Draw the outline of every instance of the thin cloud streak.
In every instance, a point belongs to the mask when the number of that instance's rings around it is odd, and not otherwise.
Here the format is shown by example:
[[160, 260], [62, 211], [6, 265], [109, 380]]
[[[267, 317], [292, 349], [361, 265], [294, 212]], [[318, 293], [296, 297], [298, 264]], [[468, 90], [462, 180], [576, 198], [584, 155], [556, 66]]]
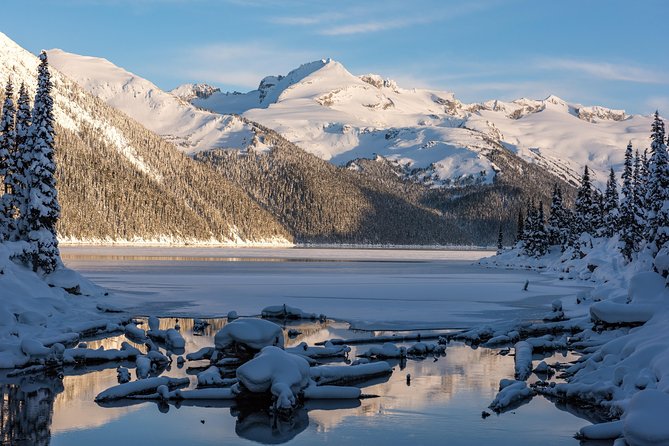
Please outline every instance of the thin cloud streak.
[[665, 84], [669, 83], [669, 75], [661, 76], [647, 69], [626, 64], [615, 64], [604, 62], [588, 62], [571, 59], [543, 59], [538, 62], [537, 67], [544, 70], [561, 70], [570, 71], [587, 75], [598, 79], [607, 80], [652, 84]]
[[193, 80], [204, 80], [239, 88], [256, 89], [259, 82], [266, 76], [274, 74], [283, 74], [310, 60], [315, 60], [319, 58], [306, 51], [293, 51], [277, 47], [269, 42], [257, 42], [233, 43], [221, 42], [200, 47], [184, 49], [178, 61], [177, 71]]

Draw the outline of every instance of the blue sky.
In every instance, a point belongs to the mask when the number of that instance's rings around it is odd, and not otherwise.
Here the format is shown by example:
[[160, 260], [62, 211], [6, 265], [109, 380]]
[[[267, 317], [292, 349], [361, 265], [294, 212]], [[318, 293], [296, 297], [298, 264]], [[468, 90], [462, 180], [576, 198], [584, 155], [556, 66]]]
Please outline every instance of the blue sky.
[[454, 92], [464, 102], [522, 97], [541, 98], [553, 93], [570, 101], [621, 108], [633, 113], [650, 113], [657, 108], [669, 115], [669, 56], [666, 50], [669, 33], [669, 0], [456, 0], [367, 1], [335, 0], [20, 0], [3, 2], [0, 30], [32, 52], [57, 47], [75, 53], [99, 56], [151, 80], [165, 90], [186, 82], [205, 81], [228, 90], [250, 91], [266, 75], [283, 74], [305, 62], [331, 56], [342, 63], [354, 74], [377, 73], [396, 80], [403, 87], [430, 87]]

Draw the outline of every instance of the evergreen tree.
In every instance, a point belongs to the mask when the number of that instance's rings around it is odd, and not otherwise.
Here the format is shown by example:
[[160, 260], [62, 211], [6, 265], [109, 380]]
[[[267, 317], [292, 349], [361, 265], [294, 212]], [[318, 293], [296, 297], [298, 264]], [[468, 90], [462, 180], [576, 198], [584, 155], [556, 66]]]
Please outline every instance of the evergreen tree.
[[577, 238], [584, 232], [592, 233], [593, 229], [597, 220], [597, 215], [598, 211], [594, 211], [597, 207], [590, 178], [589, 169], [585, 165], [584, 173], [581, 180], [581, 185], [578, 190], [575, 205], [575, 215], [574, 228]]
[[524, 242], [523, 251], [525, 255], [533, 257], [539, 257], [545, 255], [548, 250], [548, 238], [544, 219], [543, 202], [540, 201], [536, 208], [533, 204], [529, 204], [527, 216], [525, 221]]
[[645, 198], [645, 204], [647, 225], [646, 238], [651, 254], [655, 255], [658, 251], [669, 239], [669, 158], [665, 141], [664, 123], [656, 110], [651, 129], [651, 154], [648, 164], [647, 188]]
[[[604, 228], [602, 232], [605, 237], [612, 237], [618, 228], [618, 221], [620, 217], [619, 206], [618, 202], [619, 198], [617, 187], [617, 183], [614, 170], [611, 167], [604, 197]], [[631, 153], [631, 145], [630, 147], [630, 155]]]
[[497, 245], [497, 254], [501, 254], [503, 250], [503, 237], [502, 224], [500, 223], [499, 227]]
[[646, 217], [645, 211], [646, 207], [646, 196], [647, 186], [646, 182], [647, 176], [647, 170], [645, 167], [646, 156], [644, 151], [644, 157], [640, 156], [638, 149], [635, 153], [634, 168], [633, 174], [634, 206], [639, 212], [637, 218], [641, 226], [642, 230], [641, 238], [645, 237]]
[[12, 238], [15, 240], [28, 240], [28, 233], [29, 231], [26, 217], [28, 210], [28, 204], [30, 197], [27, 181], [27, 164], [23, 156], [29, 152], [28, 139], [31, 123], [31, 109], [30, 99], [25, 85], [22, 83], [19, 89], [19, 94], [17, 104], [15, 133], [16, 135], [14, 155], [15, 159], [14, 163], [15, 171], [12, 180], [12, 191], [15, 202], [15, 209], [17, 213], [16, 228], [16, 232]]
[[23, 154], [23, 158], [27, 165], [28, 176], [27, 181], [30, 192], [30, 197], [27, 207], [25, 216], [29, 231], [29, 240], [33, 246], [32, 265], [34, 270], [46, 273], [52, 272], [60, 262], [56, 229], [56, 224], [59, 217], [60, 211], [55, 184], [54, 138], [55, 134], [53, 126], [53, 100], [51, 96], [52, 85], [49, 70], [46, 52], [42, 51], [38, 71], [38, 85], [32, 113], [32, 123], [29, 131], [28, 140], [29, 150]]
[[524, 219], [522, 211], [522, 209], [519, 209], [518, 214], [517, 225], [516, 242], [520, 242], [523, 241], [524, 231]]
[[0, 242], [11, 238], [15, 231], [15, 201], [13, 197], [12, 186], [15, 170], [15, 109], [13, 101], [13, 86], [10, 78], [7, 83], [5, 91], [5, 98], [0, 119], [0, 176], [3, 180], [3, 194], [0, 198]]
[[620, 250], [622, 255], [631, 262], [633, 253], [638, 251], [643, 235], [643, 228], [640, 223], [641, 210], [635, 195], [636, 185], [638, 178], [640, 165], [640, 161], [637, 150], [636, 159], [633, 155], [631, 141], [626, 148], [625, 157], [624, 170], [622, 176], [623, 183], [622, 190], [622, 197], [620, 203], [620, 215], [618, 223], [618, 231], [620, 235]]
[[563, 252], [569, 240], [569, 234], [571, 229], [570, 212], [564, 205], [561, 188], [555, 183], [550, 208], [550, 212], [546, 229], [549, 242], [550, 245], [560, 245]]

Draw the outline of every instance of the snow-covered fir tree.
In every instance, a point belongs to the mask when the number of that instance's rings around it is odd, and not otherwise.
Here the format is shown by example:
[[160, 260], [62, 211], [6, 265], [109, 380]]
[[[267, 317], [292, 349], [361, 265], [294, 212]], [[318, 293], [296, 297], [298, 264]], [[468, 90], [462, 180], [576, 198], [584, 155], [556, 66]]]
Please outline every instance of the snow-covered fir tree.
[[596, 199], [593, 192], [588, 166], [585, 166], [579, 189], [578, 188], [575, 204], [575, 218], [573, 230], [578, 234], [585, 233], [592, 233], [596, 226], [599, 211]]
[[24, 158], [24, 154], [28, 153], [28, 139], [31, 123], [31, 102], [25, 85], [22, 83], [19, 89], [17, 104], [15, 127], [15, 136], [16, 134], [14, 157], [15, 157], [14, 164], [15, 171], [12, 179], [12, 192], [17, 214], [15, 235], [11, 238], [14, 240], [27, 240], [29, 231], [27, 221], [24, 217], [27, 212], [27, 208], [30, 196], [27, 181], [27, 164]]
[[636, 163], [633, 153], [633, 148], [630, 141], [626, 149], [625, 156], [624, 169], [621, 177], [623, 181], [619, 211], [618, 229], [620, 241], [620, 250], [622, 255], [631, 262], [633, 253], [638, 251], [641, 242], [643, 238], [643, 229], [641, 226], [641, 218], [642, 211], [639, 207], [639, 203], [635, 195], [635, 186], [637, 179], [640, 161], [637, 150]]
[[611, 167], [604, 196], [603, 223], [604, 224], [602, 234], [607, 237], [612, 237], [618, 228], [620, 215], [619, 208], [619, 196], [617, 188], [617, 182], [614, 170]]
[[669, 240], [669, 158], [665, 141], [665, 134], [664, 123], [656, 110], [651, 130], [651, 154], [648, 164], [647, 188], [645, 198], [647, 227], [646, 238], [651, 255], [656, 254], [661, 247]]
[[523, 251], [525, 255], [533, 257], [539, 257], [545, 255], [548, 250], [549, 245], [544, 216], [543, 203], [540, 201], [538, 207], [531, 203], [528, 206], [527, 216], [524, 223], [523, 244]]
[[51, 96], [52, 85], [49, 70], [46, 52], [40, 54], [40, 64], [38, 70], [38, 85], [35, 97], [32, 115], [32, 122], [28, 137], [28, 150], [22, 155], [27, 165], [27, 181], [30, 192], [30, 197], [24, 217], [29, 230], [28, 238], [33, 247], [32, 262], [33, 269], [48, 273], [53, 271], [59, 263], [59, 254], [56, 227], [60, 212], [55, 181], [54, 141], [53, 100]]
[[518, 212], [517, 225], [516, 238], [516, 242], [519, 242], [523, 240], [524, 232], [524, 217], [521, 209], [520, 208]]
[[502, 225], [500, 222], [498, 233], [497, 248], [497, 252], [498, 254], [502, 252], [504, 247], [503, 244], [503, 236]]
[[556, 183], [553, 192], [552, 199], [549, 211], [549, 216], [546, 229], [550, 245], [560, 245], [564, 251], [564, 249], [568, 241], [571, 228], [570, 217], [570, 212], [564, 205], [563, 197], [561, 188]]
[[0, 242], [6, 240], [11, 239], [16, 230], [15, 219], [15, 214], [16, 204], [13, 196], [12, 189], [13, 178], [15, 174], [15, 163], [16, 159], [15, 152], [15, 109], [13, 99], [13, 87], [11, 77], [7, 83], [5, 90], [5, 97], [0, 118], [0, 177], [3, 181], [2, 197], [0, 197]]

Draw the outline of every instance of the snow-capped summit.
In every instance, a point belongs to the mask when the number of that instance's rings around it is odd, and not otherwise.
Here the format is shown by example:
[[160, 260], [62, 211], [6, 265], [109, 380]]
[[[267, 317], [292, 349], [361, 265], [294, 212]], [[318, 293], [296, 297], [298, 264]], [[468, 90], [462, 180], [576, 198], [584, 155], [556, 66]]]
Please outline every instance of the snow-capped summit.
[[171, 94], [181, 99], [189, 102], [194, 99], [199, 98], [206, 99], [215, 93], [220, 92], [220, 88], [214, 87], [205, 83], [192, 83], [188, 84], [184, 84], [170, 91]]
[[165, 92], [149, 81], [121, 68], [102, 58], [77, 55], [58, 49], [48, 50], [49, 61], [57, 69], [75, 81], [88, 92], [102, 99], [112, 106], [122, 111], [148, 128], [169, 140], [186, 152], [190, 153], [217, 147], [245, 147], [251, 142], [253, 135], [249, 127], [237, 118], [201, 110], [171, 94]]
[[453, 185], [492, 181], [497, 172], [486, 154], [503, 146], [527, 161], [538, 164], [567, 181], [577, 182], [586, 163], [592, 169], [595, 183], [603, 186], [610, 166], [618, 169], [622, 165], [624, 149], [629, 140], [640, 149], [646, 148], [650, 117], [626, 115], [623, 111], [575, 104], [553, 95], [538, 100], [522, 98], [510, 102], [498, 100], [472, 104], [461, 103], [451, 92], [426, 89], [404, 88], [378, 74], [354, 75], [340, 62], [330, 59], [321, 59], [304, 64], [283, 75], [271, 75], [260, 80], [258, 88], [246, 93], [224, 93], [205, 88], [203, 94], [196, 94], [193, 86], [177, 89], [191, 96], [192, 107], [170, 94], [163, 92], [150, 82], [100, 59], [53, 51], [50, 55], [55, 65], [90, 91], [158, 133], [173, 140], [189, 153], [219, 147], [247, 148], [253, 137], [249, 126], [225, 115], [239, 114], [277, 131], [290, 141], [323, 159], [342, 165], [358, 158], [383, 157], [401, 166], [416, 179], [435, 185]]

